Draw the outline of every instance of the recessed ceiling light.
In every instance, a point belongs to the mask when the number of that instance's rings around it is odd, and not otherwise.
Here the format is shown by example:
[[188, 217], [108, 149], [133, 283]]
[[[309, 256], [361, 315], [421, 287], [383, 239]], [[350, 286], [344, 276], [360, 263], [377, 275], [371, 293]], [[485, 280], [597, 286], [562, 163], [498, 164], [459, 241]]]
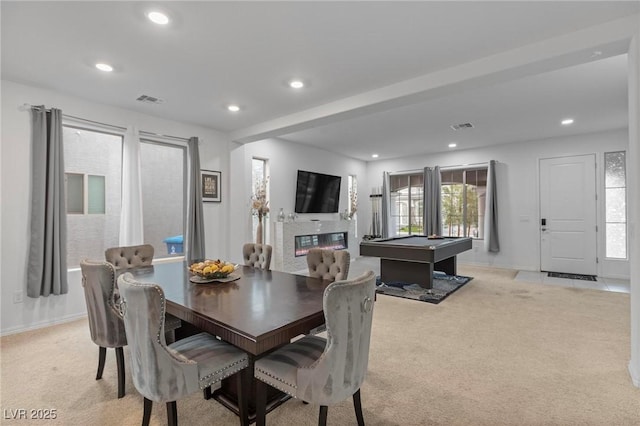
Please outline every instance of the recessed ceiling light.
[[233, 112], [238, 112], [240, 111], [240, 107], [237, 105], [228, 105], [227, 107], [228, 111]]
[[164, 25], [168, 24], [169, 20], [168, 16], [160, 12], [156, 11], [151, 12], [147, 14], [148, 19], [155, 23], [160, 25]]
[[304, 83], [303, 81], [296, 79], [297, 80], [292, 80], [289, 82], [289, 86], [292, 88], [297, 89], [303, 88], [305, 84]]
[[98, 63], [94, 65], [98, 69], [105, 72], [111, 72], [113, 71], [113, 67], [107, 64], [103, 63]]
[[380, 156], [377, 154], [372, 154], [371, 157], [373, 158], [377, 158]]
[[449, 143], [448, 146], [450, 148], [454, 148], [458, 145], [455, 143]]
[[561, 124], [566, 126], [569, 125], [573, 124], [574, 122], [574, 120], [569, 118], [570, 119], [565, 119], [561, 121]]

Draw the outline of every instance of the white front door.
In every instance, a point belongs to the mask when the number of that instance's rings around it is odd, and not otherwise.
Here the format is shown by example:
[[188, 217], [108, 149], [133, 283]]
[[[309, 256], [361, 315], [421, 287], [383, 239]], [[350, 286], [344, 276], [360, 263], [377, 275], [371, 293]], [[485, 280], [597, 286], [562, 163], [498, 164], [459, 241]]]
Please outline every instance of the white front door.
[[577, 156], [540, 159], [540, 187], [541, 271], [549, 271], [593, 275], [597, 275], [596, 244], [596, 211], [595, 154]]

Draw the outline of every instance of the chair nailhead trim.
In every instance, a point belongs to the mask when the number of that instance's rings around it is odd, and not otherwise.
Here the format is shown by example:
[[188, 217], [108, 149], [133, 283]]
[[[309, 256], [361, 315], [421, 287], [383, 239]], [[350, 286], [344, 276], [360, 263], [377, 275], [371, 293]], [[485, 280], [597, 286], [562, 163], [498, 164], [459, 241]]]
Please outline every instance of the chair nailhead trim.
[[[266, 371], [259, 368], [257, 368], [258, 371], [275, 380], [286, 385], [291, 387], [295, 389], [297, 389], [297, 386], [293, 384], [291, 384], [285, 381], [280, 378], [273, 375]], [[284, 389], [279, 389], [282, 390]]]
[[[235, 362], [223, 368], [200, 379], [200, 388], [204, 389], [240, 371], [248, 366], [248, 361], [246, 358]], [[218, 373], [223, 371], [241, 363], [244, 364], [238, 368], [225, 372], [225, 374], [215, 380], [207, 380], [214, 376]]]

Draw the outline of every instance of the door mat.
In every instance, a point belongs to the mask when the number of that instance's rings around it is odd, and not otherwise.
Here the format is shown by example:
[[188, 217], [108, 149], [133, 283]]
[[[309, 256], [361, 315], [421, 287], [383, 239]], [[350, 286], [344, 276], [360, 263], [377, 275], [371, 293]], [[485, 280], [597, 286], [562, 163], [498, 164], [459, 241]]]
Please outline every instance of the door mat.
[[574, 274], [570, 273], [548, 272], [548, 277], [562, 278], [571, 279], [575, 279], [589, 281], [597, 281], [596, 276], [594, 275]]
[[474, 278], [473, 277], [461, 276], [453, 276], [435, 272], [434, 276], [432, 289], [426, 289], [414, 283], [400, 282], [391, 282], [383, 283], [378, 275], [376, 281], [376, 293], [382, 294], [410, 299], [437, 304], [456, 291]]

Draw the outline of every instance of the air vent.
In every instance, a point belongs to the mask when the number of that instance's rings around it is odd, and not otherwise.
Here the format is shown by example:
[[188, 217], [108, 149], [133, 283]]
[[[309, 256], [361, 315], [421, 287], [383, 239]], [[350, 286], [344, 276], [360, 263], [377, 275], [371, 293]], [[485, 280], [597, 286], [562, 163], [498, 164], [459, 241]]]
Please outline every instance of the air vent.
[[459, 124], [451, 125], [450, 127], [454, 130], [458, 130], [472, 128], [474, 127], [473, 124], [469, 123], [461, 123]]
[[161, 104], [165, 102], [164, 100], [156, 97], [145, 95], [140, 95], [136, 100], [141, 102], [153, 104]]

